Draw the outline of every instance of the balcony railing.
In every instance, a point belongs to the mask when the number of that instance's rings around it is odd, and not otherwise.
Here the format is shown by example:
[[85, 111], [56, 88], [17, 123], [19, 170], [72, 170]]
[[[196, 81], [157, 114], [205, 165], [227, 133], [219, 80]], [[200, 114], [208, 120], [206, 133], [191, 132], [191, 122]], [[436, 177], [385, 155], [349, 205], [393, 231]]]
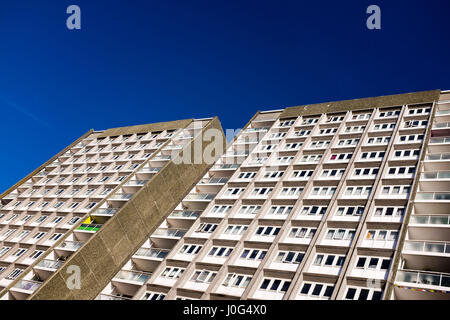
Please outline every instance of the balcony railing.
[[118, 210], [117, 208], [100, 208], [102, 209], [97, 209], [92, 215], [100, 214], [98, 215], [109, 215], [111, 216], [115, 214]]
[[152, 236], [156, 236], [175, 237], [180, 238], [184, 236], [186, 232], [187, 231], [176, 229], [158, 229], [153, 232]]
[[443, 122], [441, 123], [434, 123], [432, 128], [435, 129], [443, 129], [450, 128], [450, 122]]
[[101, 228], [102, 225], [100, 224], [81, 224], [77, 229], [77, 230], [90, 231], [96, 232], [97, 231]]
[[97, 300], [131, 300], [128, 298], [112, 295], [104, 294], [100, 294], [94, 299]]
[[215, 194], [189, 194], [184, 198], [187, 200], [212, 200], [217, 195]]
[[448, 110], [440, 110], [436, 111], [436, 116], [445, 115], [450, 115], [450, 109], [446, 109]]
[[442, 201], [446, 201], [450, 200], [450, 193], [438, 192], [418, 192], [416, 196], [416, 200], [431, 200]]
[[56, 261], [52, 260], [44, 259], [37, 264], [36, 267], [40, 267], [49, 269], [56, 270], [60, 268], [63, 264], [65, 262], [61, 261]]
[[132, 199], [130, 198], [134, 195], [132, 194], [115, 194], [110, 197], [111, 200], [127, 200]]
[[147, 273], [132, 271], [124, 270], [122, 270], [118, 272], [114, 278], [117, 279], [127, 280], [130, 281], [139, 282], [143, 284], [150, 278], [151, 274], [152, 273]]
[[270, 128], [263, 127], [261, 128], [248, 128], [243, 131], [243, 133], [261, 132], [269, 131], [267, 130]]
[[438, 154], [428, 154], [425, 159], [426, 160], [435, 161], [446, 160], [450, 160], [450, 153], [442, 153]]
[[433, 216], [412, 216], [410, 222], [410, 224], [416, 224], [435, 225], [450, 225], [450, 215], [444, 216], [437, 216], [431, 215]]
[[71, 250], [75, 250], [75, 251], [79, 249], [83, 244], [82, 242], [74, 241], [64, 241], [56, 248]]
[[200, 184], [223, 184], [227, 182], [229, 178], [223, 177], [225, 178], [215, 178], [205, 179], [200, 182]]
[[216, 169], [236, 169], [240, 166], [237, 164], [220, 164], [213, 167]]
[[166, 257], [168, 255], [169, 251], [170, 250], [160, 249], [155, 249], [141, 248], [137, 250], [135, 254], [136, 256], [140, 256], [154, 258], [162, 259]]
[[450, 143], [450, 137], [440, 137], [438, 138], [431, 138], [429, 143], [432, 144], [441, 144]]
[[426, 285], [430, 285], [444, 287], [450, 287], [450, 274], [434, 273], [423, 272], [409, 271], [399, 271], [397, 275], [396, 282], [404, 282], [418, 284]]
[[125, 184], [126, 186], [135, 185], [141, 186], [145, 185], [148, 180], [130, 180]]
[[450, 243], [442, 242], [438, 242], [418, 241], [405, 241], [404, 250], [411, 251], [421, 252], [426, 253], [441, 253], [450, 254]]
[[40, 282], [28, 280], [21, 280], [19, 281], [12, 287], [20, 289], [34, 292], [35, 291], [40, 287], [42, 283]]
[[150, 160], [160, 161], [164, 161], [172, 159], [171, 158], [171, 156], [169, 155], [160, 155], [162, 156], [157, 156]]
[[421, 175], [421, 179], [450, 179], [450, 171], [438, 171], [434, 172], [423, 172]]
[[139, 172], [143, 172], [156, 173], [160, 171], [162, 169], [158, 167], [151, 167], [153, 168], [145, 167], [143, 168], [141, 168]]
[[175, 211], [170, 214], [170, 217], [174, 217], [191, 218], [197, 218], [200, 216], [201, 212], [202, 211]]

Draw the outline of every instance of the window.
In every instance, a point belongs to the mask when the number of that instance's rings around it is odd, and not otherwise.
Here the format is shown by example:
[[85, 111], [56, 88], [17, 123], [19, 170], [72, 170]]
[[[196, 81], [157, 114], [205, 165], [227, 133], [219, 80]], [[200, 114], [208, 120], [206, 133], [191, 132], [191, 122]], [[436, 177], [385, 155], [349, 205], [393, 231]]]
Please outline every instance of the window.
[[363, 132], [365, 130], [366, 126], [362, 126], [364, 125], [360, 126], [347, 126], [345, 130], [345, 133], [356, 133]]
[[313, 265], [318, 266], [341, 267], [344, 263], [345, 259], [345, 255], [322, 254], [317, 254], [313, 262]]
[[186, 244], [187, 245], [183, 245], [179, 252], [181, 254], [191, 255], [195, 255], [201, 250], [202, 246], [203, 245]]
[[180, 277], [181, 275], [185, 270], [184, 268], [172, 267], [166, 267], [160, 276], [163, 277], [167, 278], [176, 279]]
[[352, 240], [355, 234], [355, 230], [351, 229], [328, 229], [326, 234], [325, 239], [330, 240]]
[[225, 230], [224, 233], [224, 234], [237, 235], [242, 235], [248, 228], [248, 226], [246, 225], [228, 225]]
[[209, 256], [218, 257], [228, 257], [231, 253], [233, 249], [234, 248], [228, 247], [223, 247], [213, 246], [209, 252], [208, 254]]
[[376, 257], [364, 256], [358, 256], [355, 268], [359, 269], [372, 270], [382, 271], [386, 271], [390, 268], [391, 258]]
[[207, 223], [201, 223], [195, 232], [202, 233], [211, 233], [217, 228], [217, 224]]
[[238, 179], [245, 180], [254, 178], [256, 176], [256, 172], [241, 172], [238, 177]]
[[244, 214], [254, 215], [258, 213], [260, 211], [261, 207], [262, 206], [256, 205], [243, 205], [238, 212], [238, 214]]
[[224, 195], [227, 196], [236, 196], [236, 197], [240, 195], [240, 194], [244, 192], [245, 189], [243, 188], [229, 188], [225, 191]]
[[385, 153], [384, 151], [380, 152], [382, 151], [378, 152], [363, 152], [361, 155], [361, 160], [372, 160], [372, 161], [377, 159], [379, 160], [385, 157]]
[[390, 142], [391, 137], [389, 136], [384, 136], [382, 137], [373, 137], [369, 138], [368, 137], [367, 144], [386, 144]]
[[405, 207], [376, 207], [374, 211], [374, 216], [385, 217], [392, 217], [394, 216], [399, 217], [403, 216], [403, 215], [405, 211]]
[[288, 237], [293, 238], [312, 239], [317, 229], [316, 228], [300, 227], [293, 227], [290, 231]]
[[394, 153], [394, 158], [418, 158], [419, 154], [420, 156], [420, 151], [421, 150], [417, 149], [412, 150], [408, 149], [406, 150], [399, 150]]
[[319, 119], [317, 118], [304, 118], [306, 119], [302, 119], [301, 125], [308, 125], [315, 124], [317, 123]]
[[283, 138], [286, 134], [286, 132], [276, 132], [274, 133], [270, 133], [272, 134], [268, 137], [271, 139]]
[[284, 172], [285, 171], [269, 171], [265, 173], [263, 177], [264, 180], [277, 179], [281, 178], [283, 176]]
[[293, 156], [286, 156], [284, 157], [278, 157], [276, 161], [276, 163], [281, 164], [287, 164], [291, 162], [294, 158]]
[[379, 289], [370, 288], [352, 287], [348, 287], [345, 296], [344, 300], [381, 300], [382, 295], [382, 291]]
[[338, 207], [335, 214], [337, 216], [360, 216], [363, 214], [365, 207], [361, 206], [355, 207], [356, 206], [352, 206], [348, 207]]
[[230, 210], [232, 206], [228, 205], [216, 205], [212, 208], [211, 213], [220, 214], [225, 214]]
[[328, 116], [326, 122], [340, 122], [344, 120], [344, 116]]
[[300, 215], [324, 215], [327, 209], [327, 207], [323, 206], [305, 206], [301, 208]]
[[31, 238], [36, 239], [40, 239], [48, 232], [39, 232], [39, 231]]
[[334, 289], [334, 285], [325, 283], [320, 283], [304, 282], [299, 293], [300, 295], [313, 297], [317, 299], [322, 298], [330, 298]]
[[246, 288], [250, 282], [252, 278], [252, 276], [233, 273], [228, 273], [222, 285], [227, 287]]
[[416, 167], [390, 167], [388, 171], [388, 175], [408, 175], [406, 176], [412, 175], [415, 173]]
[[367, 120], [369, 119], [371, 114], [354, 114], [353, 116], [352, 114], [352, 119], [350, 120]]
[[259, 288], [261, 290], [267, 291], [282, 292], [286, 292], [289, 287], [291, 283], [291, 281], [290, 280], [278, 279], [268, 278], [264, 278]]
[[284, 150], [299, 150], [302, 146], [304, 144], [300, 143], [287, 143], [284, 148]]
[[272, 206], [267, 214], [268, 215], [281, 215], [285, 216], [289, 214], [292, 211], [293, 207], [294, 206]]
[[97, 205], [97, 202], [91, 202], [84, 208], [89, 209], [91, 209]]
[[195, 270], [193, 275], [190, 280], [191, 281], [197, 282], [200, 283], [211, 283], [217, 274], [217, 272], [213, 272], [208, 270]]
[[288, 120], [280, 122], [280, 127], [287, 127], [292, 126], [295, 122], [295, 120]]
[[404, 122], [404, 126], [405, 128], [409, 128], [422, 127], [427, 126], [428, 122], [427, 120], [409, 120]]
[[381, 195], [382, 197], [391, 196], [406, 196], [409, 194], [411, 186], [410, 188], [409, 184], [408, 186], [385, 186], [382, 188]]
[[360, 139], [358, 138], [354, 138], [356, 139], [349, 139], [339, 140], [337, 144], [337, 146], [342, 147], [351, 146], [355, 146], [359, 143]]
[[39, 224], [46, 220], [48, 216], [46, 215], [42, 215], [44, 216], [41, 216], [37, 219], [34, 221], [38, 224]]
[[329, 146], [330, 142], [331, 141], [312, 141], [309, 148], [320, 149], [327, 148]]
[[399, 137], [399, 142], [402, 143], [420, 142], [423, 141], [424, 137], [424, 134], [414, 134], [412, 135], [403, 135]]
[[429, 107], [425, 108], [412, 108], [408, 110], [408, 115], [415, 115], [426, 114], [431, 112], [431, 108]]
[[22, 248], [18, 248], [13, 255], [13, 256], [18, 257], [22, 256], [27, 250], [27, 249]]
[[344, 196], [359, 197], [365, 197], [369, 196], [372, 190], [372, 187], [366, 186], [361, 186], [357, 187], [347, 187], [345, 191]]
[[356, 177], [366, 178], [371, 177], [373, 178], [374, 177], [378, 174], [379, 170], [379, 168], [357, 168], [359, 169], [355, 169], [353, 175]]
[[3, 246], [1, 250], [0, 248], [0, 257], [6, 254], [11, 248], [12, 247], [8, 247], [4, 246], [4, 248]]
[[14, 280], [15, 279], [24, 272], [24, 270], [17, 268], [13, 270], [6, 278], [6, 279], [10, 280]]
[[272, 193], [273, 188], [260, 187], [262, 188], [256, 187], [258, 188], [254, 188], [251, 194], [254, 197], [260, 197], [267, 196], [271, 191]]
[[297, 171], [293, 171], [291, 178], [296, 179], [302, 179], [306, 180], [310, 177], [311, 177], [314, 171], [312, 170], [295, 170]]
[[321, 160], [322, 156], [321, 154], [316, 154], [318, 155], [303, 155], [301, 159], [300, 158], [300, 162], [304, 162], [317, 163]]
[[267, 252], [267, 250], [253, 249], [244, 249], [240, 257], [240, 259], [253, 260], [262, 260], [265, 256]]
[[368, 230], [365, 237], [366, 240], [388, 241], [392, 241], [397, 239], [398, 237], [398, 231], [396, 230]]
[[321, 179], [328, 178], [333, 178], [338, 179], [342, 177], [345, 171], [345, 169], [327, 169], [323, 170], [320, 176]]
[[314, 187], [311, 192], [311, 195], [317, 197], [332, 197], [334, 194], [336, 190], [336, 187]]
[[312, 130], [301, 130], [299, 131], [295, 131], [294, 134], [295, 137], [305, 137], [309, 135], [310, 135], [311, 131]]
[[379, 112], [381, 113], [377, 116], [380, 118], [387, 117], [395, 117], [399, 115], [400, 115], [400, 110], [392, 110], [391, 111], [387, 111]]
[[304, 254], [303, 252], [287, 251], [279, 251], [277, 256], [275, 260], [275, 262], [282, 263], [286, 263], [299, 264], [303, 260]]
[[54, 233], [50, 238], [49, 240], [52, 241], [56, 241], [61, 238], [63, 234], [59, 233]]
[[320, 129], [319, 131], [319, 135], [331, 135], [337, 132], [337, 128], [328, 128], [326, 129]]
[[39, 250], [35, 250], [32, 254], [29, 255], [29, 258], [33, 259], [37, 259], [38, 257], [42, 255], [43, 251]]
[[255, 234], [259, 236], [269, 237], [270, 236], [274, 236], [278, 235], [278, 234], [281, 229], [280, 227], [266, 226], [259, 226]]
[[300, 196], [304, 189], [303, 187], [283, 187], [280, 192], [279, 196], [281, 197], [285, 197], [296, 198]]
[[348, 160], [352, 158], [353, 154], [351, 153], [341, 153], [339, 154], [331, 154], [329, 161], [339, 161], [348, 162]]

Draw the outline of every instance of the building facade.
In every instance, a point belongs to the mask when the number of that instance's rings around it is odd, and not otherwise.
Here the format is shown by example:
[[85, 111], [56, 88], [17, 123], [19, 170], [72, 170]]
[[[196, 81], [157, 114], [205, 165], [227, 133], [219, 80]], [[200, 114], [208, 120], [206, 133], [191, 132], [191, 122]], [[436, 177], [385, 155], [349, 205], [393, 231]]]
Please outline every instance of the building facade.
[[[424, 92], [324, 103], [256, 113], [222, 152], [216, 153], [214, 164], [174, 164], [173, 149], [191, 150], [195, 142], [192, 126], [200, 121], [201, 133], [209, 127], [220, 128], [217, 118], [185, 122], [160, 146], [157, 140], [169, 132], [162, 130], [155, 137], [149, 129], [145, 137], [155, 139], [153, 153], [145, 159], [103, 198], [90, 208], [91, 197], [80, 199], [80, 208], [88, 211], [69, 213], [55, 208], [53, 216], [63, 215], [68, 220], [83, 217], [72, 226], [42, 229], [44, 239], [36, 245], [27, 242], [40, 228], [13, 225], [14, 221], [32, 222], [34, 217], [25, 206], [40, 206], [47, 196], [39, 194], [48, 183], [38, 175], [60, 176], [52, 168], [62, 168], [60, 163], [47, 163], [44, 171], [36, 172], [1, 196], [0, 235], [0, 285], [4, 288], [0, 295], [1, 299], [96, 299], [100, 300], [223, 299], [330, 300], [450, 299], [450, 92], [435, 90]], [[99, 148], [104, 143], [111, 144], [118, 132], [90, 132], [69, 148]], [[81, 268], [81, 287], [69, 289], [70, 267]], [[66, 230], [54, 244], [45, 246], [45, 240], [61, 229]], [[20, 249], [28, 249], [27, 255], [40, 248], [44, 251], [32, 262]], [[17, 241], [12, 240], [30, 228], [32, 232]], [[100, 177], [97, 194], [107, 187]], [[67, 165], [64, 152], [56, 157]], [[60, 202], [58, 194], [47, 201]], [[63, 203], [62, 208], [70, 207], [73, 201]], [[35, 198], [27, 194], [38, 188]], [[179, 146], [186, 138], [187, 148]], [[139, 139], [135, 132], [129, 139]], [[39, 216], [47, 211], [38, 209]], [[52, 191], [59, 192], [59, 184]]]
[[[450, 167], [449, 154], [450, 132], [448, 128], [450, 109], [450, 92], [430, 91], [410, 94], [327, 103], [257, 113], [228, 147], [226, 152], [165, 220], [141, 245], [96, 298], [109, 300], [134, 299], [280, 299], [291, 300], [314, 299], [360, 300], [399, 299], [448, 299], [450, 288], [450, 252], [447, 246], [449, 234]], [[144, 271], [148, 277], [138, 277]]]
[[[184, 196], [206, 172], [215, 159], [209, 164], [204, 161], [176, 161], [195, 149], [204, 150], [203, 140], [205, 132], [213, 132], [222, 148], [226, 143], [218, 118], [196, 120], [192, 119], [88, 132], [3, 194], [0, 198], [0, 299], [93, 299], [97, 294], [126, 261], [129, 253], [137, 249], [148, 233], [167, 216]], [[79, 273], [79, 279], [70, 280], [74, 273]]]

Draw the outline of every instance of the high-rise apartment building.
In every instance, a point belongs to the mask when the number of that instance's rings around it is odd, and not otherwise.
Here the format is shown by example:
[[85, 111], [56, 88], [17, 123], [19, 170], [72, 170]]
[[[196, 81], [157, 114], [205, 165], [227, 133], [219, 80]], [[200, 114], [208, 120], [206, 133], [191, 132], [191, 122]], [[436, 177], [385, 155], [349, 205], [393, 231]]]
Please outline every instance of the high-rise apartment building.
[[[120, 269], [128, 259], [128, 255], [139, 247], [146, 237], [175, 207], [178, 203], [207, 171], [221, 153], [227, 143], [217, 118], [183, 120], [88, 132], [0, 196], [0, 299], [88, 299], [96, 295]], [[214, 138], [219, 146], [218, 154], [208, 153], [212, 158], [211, 164], [203, 158], [192, 159], [191, 155], [202, 152], [209, 145], [203, 141], [207, 134], [208, 141]]]
[[289, 300], [312, 299], [448, 299], [450, 295], [449, 205], [450, 197], [450, 93], [437, 90], [400, 95], [318, 104], [257, 113], [228, 147], [225, 153], [157, 229], [151, 233], [99, 295], [96, 299], [285, 299]]
[[[44, 187], [16, 186], [2, 198], [0, 238], [6, 236], [8, 241], [1, 240], [0, 266], [7, 268], [0, 275], [0, 283], [5, 289], [0, 295], [4, 299], [97, 299], [101, 300], [220, 299], [338, 299], [449, 299], [450, 295], [450, 115], [450, 91], [432, 91], [316, 104], [256, 113], [222, 153], [218, 152], [214, 164], [202, 164], [188, 174], [173, 175], [154, 168], [163, 166], [169, 172], [192, 169], [190, 165], [164, 164], [167, 149], [176, 148], [186, 135], [194, 145], [192, 134], [184, 131], [198, 121], [202, 123], [203, 133], [208, 126], [219, 128], [217, 119], [197, 120], [179, 126], [178, 137], [172, 137], [128, 176], [128, 180], [90, 211], [81, 213], [83, 224], [68, 228], [56, 246], [43, 247], [43, 253], [24, 272], [25, 260], [6, 259], [20, 248], [40, 248], [10, 241], [9, 229], [27, 229], [8, 222], [12, 215], [19, 214], [18, 221], [29, 214], [27, 209], [18, 209], [29, 204], [25, 191]], [[81, 287], [71, 288], [72, 266], [81, 268]], [[88, 144], [98, 147], [106, 133], [94, 133]], [[174, 195], [175, 187], [167, 188], [168, 180], [185, 186]], [[135, 189], [127, 189], [128, 185], [145, 185], [146, 192]], [[125, 194], [130, 199], [123, 203], [115, 200]], [[152, 214], [155, 203], [165, 208]], [[23, 272], [11, 280], [19, 266]], [[35, 201], [40, 203], [46, 196], [37, 195]], [[157, 175], [138, 175], [159, 170]], [[83, 200], [82, 208], [92, 200]], [[36, 176], [31, 184], [42, 180]], [[116, 252], [105, 244], [117, 247]], [[17, 213], [13, 206], [19, 201]], [[134, 245], [124, 245], [132, 239]]]

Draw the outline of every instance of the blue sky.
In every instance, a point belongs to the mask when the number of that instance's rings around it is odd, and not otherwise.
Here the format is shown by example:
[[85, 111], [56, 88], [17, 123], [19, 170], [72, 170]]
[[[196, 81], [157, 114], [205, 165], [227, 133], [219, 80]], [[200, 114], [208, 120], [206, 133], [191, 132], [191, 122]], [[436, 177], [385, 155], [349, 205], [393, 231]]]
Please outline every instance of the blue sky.
[[[450, 44], [448, 40], [450, 4], [449, 0], [407, 1], [364, 1], [289, 1], [211, 0], [207, 1], [101, 0], [18, 0], [0, 2], [0, 97], [2, 149], [6, 151], [0, 159], [0, 191], [6, 189], [88, 130], [197, 117], [219, 116], [224, 128], [240, 129], [257, 110], [267, 110], [302, 104], [435, 89], [450, 89]], [[66, 28], [66, 8], [72, 4], [80, 5], [82, 15], [82, 30], [71, 31]], [[373, 3], [381, 7], [382, 29], [373, 31], [366, 29], [366, 8]]]

